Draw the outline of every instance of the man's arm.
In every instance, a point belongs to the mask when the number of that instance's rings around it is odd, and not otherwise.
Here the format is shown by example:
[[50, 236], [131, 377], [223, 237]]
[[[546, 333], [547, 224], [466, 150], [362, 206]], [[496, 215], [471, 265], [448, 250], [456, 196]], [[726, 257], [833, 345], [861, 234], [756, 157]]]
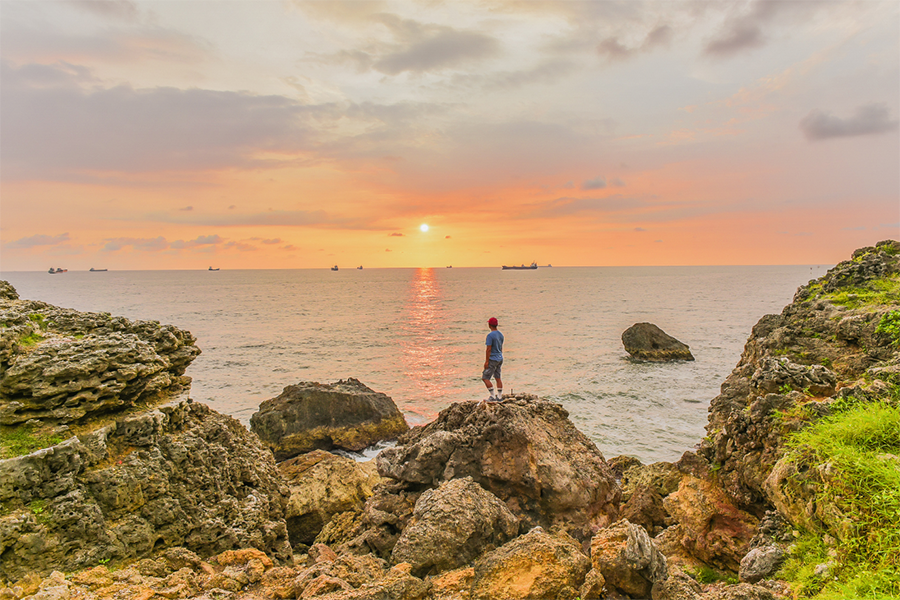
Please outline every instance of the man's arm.
[[491, 344], [486, 346], [486, 351], [484, 368], [486, 369], [490, 366], [489, 365], [490, 356], [492, 348]]

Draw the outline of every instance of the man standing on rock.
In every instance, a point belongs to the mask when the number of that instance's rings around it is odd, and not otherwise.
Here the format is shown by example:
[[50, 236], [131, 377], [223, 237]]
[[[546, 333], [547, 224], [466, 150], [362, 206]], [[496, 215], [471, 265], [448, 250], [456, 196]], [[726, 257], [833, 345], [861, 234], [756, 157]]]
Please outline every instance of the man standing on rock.
[[[487, 336], [485, 344], [486, 348], [484, 367], [482, 378], [489, 392], [489, 398], [485, 401], [492, 402], [498, 402], [502, 400], [503, 387], [501, 376], [501, 369], [503, 360], [502, 349], [504, 338], [503, 334], [497, 329], [498, 321], [495, 317], [491, 317], [488, 321], [490, 332]], [[497, 396], [494, 396], [494, 388], [491, 382], [492, 376], [496, 381]]]

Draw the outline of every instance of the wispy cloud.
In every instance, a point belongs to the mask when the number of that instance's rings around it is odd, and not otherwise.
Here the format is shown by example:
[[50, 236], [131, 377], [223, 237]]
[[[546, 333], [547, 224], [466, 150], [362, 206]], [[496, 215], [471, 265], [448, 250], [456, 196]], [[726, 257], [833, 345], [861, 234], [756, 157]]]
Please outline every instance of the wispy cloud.
[[845, 118], [837, 117], [828, 112], [814, 110], [800, 121], [799, 127], [808, 140], [815, 141], [841, 137], [849, 137], [882, 134], [898, 130], [898, 119], [891, 119], [890, 112], [886, 104], [869, 104], [858, 108], [853, 116]]
[[64, 233], [53, 236], [44, 234], [38, 234], [31, 236], [22, 238], [5, 244], [5, 247], [11, 249], [24, 249], [39, 246], [51, 246], [61, 244], [70, 240], [69, 233]]
[[590, 190], [601, 189], [606, 188], [607, 184], [604, 177], [600, 176], [593, 179], [584, 181], [581, 187], [582, 190]]

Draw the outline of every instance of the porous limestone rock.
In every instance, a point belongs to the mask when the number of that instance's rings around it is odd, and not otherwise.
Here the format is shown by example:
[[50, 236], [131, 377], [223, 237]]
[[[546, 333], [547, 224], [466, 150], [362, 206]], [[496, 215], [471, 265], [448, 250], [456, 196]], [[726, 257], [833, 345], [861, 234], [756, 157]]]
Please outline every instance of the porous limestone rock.
[[852, 259], [838, 264], [823, 276], [798, 289], [791, 303], [779, 315], [766, 315], [754, 326], [738, 364], [722, 385], [721, 392], [710, 404], [706, 438], [701, 443], [699, 454], [716, 467], [716, 479], [738, 506], [759, 516], [777, 499], [768, 495], [775, 489], [765, 484], [784, 451], [783, 442], [786, 436], [830, 412], [831, 402], [848, 395], [863, 398], [885, 396], [883, 379], [890, 382], [894, 376], [891, 366], [897, 362], [892, 338], [877, 329], [883, 317], [900, 306], [887, 295], [877, 302], [868, 303], [866, 294], [877, 294], [879, 287], [895, 285], [900, 269], [900, 242], [887, 240], [853, 253]]
[[644, 529], [623, 519], [600, 531], [591, 539], [591, 560], [594, 570], [602, 574], [606, 582], [607, 587], [632, 597], [648, 598], [655, 583], [666, 580], [667, 574], [666, 558], [659, 551]]
[[128, 416], [34, 453], [0, 461], [0, 502], [9, 509], [0, 518], [0, 579], [14, 580], [31, 571], [46, 573], [54, 569], [73, 570], [103, 561], [145, 557], [169, 546], [183, 546], [203, 556], [242, 546], [257, 547], [286, 562], [292, 556], [283, 515], [287, 493], [270, 453], [238, 421], [217, 413], [203, 405], [180, 400], [148, 412]]
[[623, 332], [621, 338], [626, 351], [635, 358], [650, 361], [663, 361], [682, 360], [693, 361], [694, 357], [689, 350], [689, 346], [667, 334], [657, 326], [650, 323], [643, 322], [634, 324]]
[[669, 564], [667, 569], [668, 577], [663, 581], [659, 581], [654, 584], [651, 591], [651, 596], [652, 600], [701, 600], [702, 587], [697, 581], [688, 575], [679, 567]]
[[756, 530], [758, 519], [736, 507], [724, 491], [708, 481], [688, 475], [682, 480], [678, 490], [665, 498], [664, 504], [668, 513], [677, 521], [681, 528], [681, 545], [692, 555], [706, 563], [721, 569], [737, 572], [742, 557], [746, 554]]
[[305, 382], [285, 387], [281, 395], [263, 402], [251, 418], [251, 429], [274, 453], [277, 460], [281, 461], [317, 449], [325, 450], [340, 449], [358, 452], [380, 441], [395, 438], [409, 429], [404, 417], [389, 396], [369, 388], [356, 379], [350, 378], [331, 384]]
[[397, 563], [410, 563], [412, 575], [422, 576], [456, 568], [501, 545], [516, 535], [519, 526], [518, 519], [509, 511], [504, 503], [475, 483], [471, 476], [446, 482], [438, 488], [425, 491], [417, 500], [412, 518], [398, 539], [392, 551], [392, 562]]
[[184, 376], [185, 369], [200, 352], [189, 332], [153, 321], [133, 321], [103, 313], [87, 313], [58, 307], [42, 302], [18, 299], [13, 287], [3, 281], [5, 290], [0, 301], [0, 425], [14, 425], [33, 420], [54, 424], [81, 422], [96, 414], [127, 409], [137, 404], [160, 403], [166, 401], [166, 397], [189, 386], [190, 378]]
[[583, 554], [579, 543], [565, 534], [552, 536], [537, 528], [485, 555], [475, 563], [472, 598], [479, 600], [491, 600], [499, 598], [510, 600], [567, 600], [579, 596], [579, 591], [591, 566], [590, 560]]
[[568, 413], [558, 404], [523, 395], [500, 403], [459, 402], [441, 411], [436, 420], [425, 426], [416, 427], [399, 439], [396, 447], [383, 450], [376, 459], [379, 474], [397, 481], [398, 486], [414, 489], [439, 486], [443, 482], [468, 476], [503, 501], [521, 521], [524, 530], [540, 525], [550, 530], [554, 524], [563, 527], [581, 539], [586, 539], [597, 529], [611, 522], [617, 516], [621, 491], [598, 448], [568, 420]]
[[312, 544], [316, 537], [335, 514], [350, 511], [361, 511], [380, 479], [372, 464], [368, 467], [351, 459], [319, 450], [278, 463], [278, 470], [288, 483], [290, 495], [286, 511], [286, 518], [289, 536], [292, 544]]
[[742, 559], [740, 563], [739, 577], [742, 582], [751, 583], [755, 583], [774, 574], [778, 569], [785, 557], [785, 552], [779, 545], [775, 544], [765, 546], [751, 549]]

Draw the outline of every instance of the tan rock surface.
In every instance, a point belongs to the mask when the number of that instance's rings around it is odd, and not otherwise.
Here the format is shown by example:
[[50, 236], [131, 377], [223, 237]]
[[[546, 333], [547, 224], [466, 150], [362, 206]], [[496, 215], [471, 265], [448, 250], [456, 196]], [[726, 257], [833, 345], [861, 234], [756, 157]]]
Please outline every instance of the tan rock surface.
[[552, 536], [540, 529], [536, 529], [487, 554], [476, 562], [472, 598], [479, 600], [492, 600], [498, 598], [510, 600], [565, 600], [576, 597], [591, 566], [590, 560], [582, 552], [579, 544], [572, 538], [564, 534]]
[[689, 553], [706, 563], [721, 569], [737, 572], [742, 558], [750, 550], [750, 541], [756, 533], [758, 518], [737, 508], [725, 492], [708, 481], [689, 476], [683, 479], [677, 492], [666, 497], [664, 501], [665, 508], [680, 526], [682, 535], [680, 543]]

